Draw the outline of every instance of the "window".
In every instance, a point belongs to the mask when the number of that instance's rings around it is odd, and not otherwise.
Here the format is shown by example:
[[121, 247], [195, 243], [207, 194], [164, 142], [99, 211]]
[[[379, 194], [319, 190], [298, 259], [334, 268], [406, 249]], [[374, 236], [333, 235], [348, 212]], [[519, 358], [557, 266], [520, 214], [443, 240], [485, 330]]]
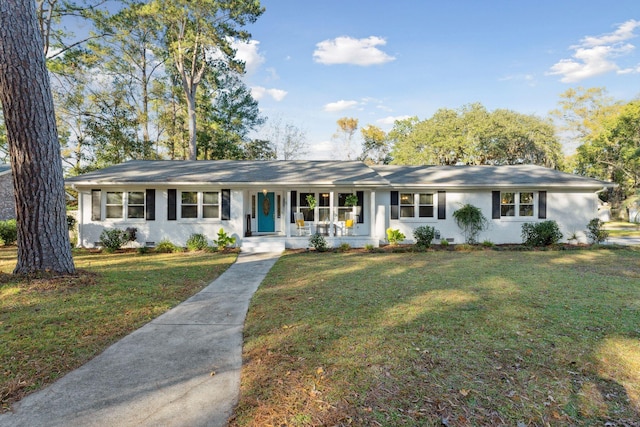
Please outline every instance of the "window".
[[278, 194], [277, 197], [277, 204], [276, 202], [277, 208], [277, 218], [281, 218], [282, 214], [282, 198], [280, 194]]
[[419, 217], [423, 218], [424, 217], [434, 217], [434, 204], [433, 200], [434, 200], [433, 194], [429, 193], [422, 193], [418, 195]]
[[412, 193], [400, 193], [400, 218], [411, 218], [415, 217], [414, 194]]
[[127, 218], [144, 219], [145, 215], [145, 192], [127, 192]]
[[198, 192], [181, 192], [181, 218], [198, 218]]
[[353, 208], [350, 206], [346, 206], [346, 201], [348, 196], [353, 196], [353, 193], [338, 193], [338, 206], [337, 210], [338, 214], [338, 221], [345, 221], [347, 213], [353, 212]]
[[314, 209], [310, 209], [307, 199], [308, 196], [311, 196], [315, 198], [315, 193], [305, 193], [301, 192], [299, 196], [299, 211], [303, 213], [305, 221], [314, 221]]
[[434, 215], [434, 197], [433, 193], [400, 193], [399, 201], [400, 205], [400, 218], [415, 218], [417, 213], [419, 218], [432, 218]]
[[145, 192], [141, 191], [139, 192], [107, 192], [105, 203], [106, 218], [111, 219], [145, 219]]
[[122, 192], [106, 192], [106, 218], [123, 218], [123, 214], [124, 200]]
[[203, 192], [202, 195], [203, 199], [202, 206], [202, 218], [219, 218], [219, 192]]
[[330, 203], [330, 197], [329, 193], [320, 193], [318, 199], [318, 204], [319, 220], [323, 222], [329, 222], [331, 218]]
[[205, 219], [216, 219], [220, 218], [220, 205], [219, 192], [182, 191], [181, 194], [181, 219], [196, 219], [200, 218]]
[[500, 195], [500, 213], [502, 217], [515, 217], [516, 215], [522, 217], [529, 217], [534, 215], [534, 192], [522, 192], [518, 193], [514, 192], [502, 192]]

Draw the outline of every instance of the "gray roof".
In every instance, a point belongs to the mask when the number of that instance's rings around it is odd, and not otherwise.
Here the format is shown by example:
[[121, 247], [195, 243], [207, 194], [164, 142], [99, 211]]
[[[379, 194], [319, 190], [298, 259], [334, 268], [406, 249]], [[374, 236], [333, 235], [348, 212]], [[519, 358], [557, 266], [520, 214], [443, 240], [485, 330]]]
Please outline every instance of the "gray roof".
[[612, 183], [567, 173], [535, 165], [473, 166], [413, 166], [380, 165], [371, 167], [395, 186], [431, 186], [441, 188], [468, 188], [493, 187], [497, 188], [512, 187], [540, 187], [587, 188], [600, 189], [606, 186], [612, 187]]
[[105, 184], [138, 184], [159, 183], [194, 184], [255, 185], [265, 184], [278, 185], [347, 185], [376, 186], [389, 184], [381, 176], [362, 162], [350, 161], [346, 162], [334, 161], [233, 161], [229, 160], [211, 161], [131, 161], [67, 179], [68, 184], [84, 185]]
[[108, 185], [191, 184], [224, 185], [229, 187], [254, 185], [311, 186], [339, 185], [369, 187], [421, 187], [446, 188], [488, 188], [528, 187], [600, 189], [613, 184], [607, 182], [533, 165], [488, 166], [412, 166], [380, 165], [370, 167], [359, 161], [233, 161], [229, 160], [213, 161], [141, 161], [127, 162], [67, 179], [67, 184], [86, 186], [97, 185]]

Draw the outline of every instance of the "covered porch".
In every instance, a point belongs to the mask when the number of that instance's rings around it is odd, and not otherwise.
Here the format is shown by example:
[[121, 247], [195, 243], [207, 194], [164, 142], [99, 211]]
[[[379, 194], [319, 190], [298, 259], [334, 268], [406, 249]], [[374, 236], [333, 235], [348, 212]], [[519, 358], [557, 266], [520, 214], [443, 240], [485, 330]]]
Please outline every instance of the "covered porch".
[[375, 234], [376, 214], [374, 189], [336, 188], [322, 188], [300, 187], [295, 189], [270, 187], [246, 190], [244, 208], [245, 228], [241, 246], [252, 244], [267, 245], [281, 240], [285, 248], [309, 248], [309, 237], [314, 234], [324, 235], [330, 248], [346, 243], [353, 247], [363, 247], [370, 244], [378, 247], [380, 237]]

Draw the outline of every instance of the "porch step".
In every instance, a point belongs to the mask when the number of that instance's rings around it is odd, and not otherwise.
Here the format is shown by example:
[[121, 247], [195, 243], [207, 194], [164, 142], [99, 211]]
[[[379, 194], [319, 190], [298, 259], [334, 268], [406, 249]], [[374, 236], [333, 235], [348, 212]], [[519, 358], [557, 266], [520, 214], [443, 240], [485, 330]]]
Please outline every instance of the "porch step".
[[273, 237], [274, 236], [263, 237], [258, 236], [254, 237], [246, 237], [242, 240], [241, 251], [254, 253], [277, 252], [281, 252], [285, 250], [285, 238]]

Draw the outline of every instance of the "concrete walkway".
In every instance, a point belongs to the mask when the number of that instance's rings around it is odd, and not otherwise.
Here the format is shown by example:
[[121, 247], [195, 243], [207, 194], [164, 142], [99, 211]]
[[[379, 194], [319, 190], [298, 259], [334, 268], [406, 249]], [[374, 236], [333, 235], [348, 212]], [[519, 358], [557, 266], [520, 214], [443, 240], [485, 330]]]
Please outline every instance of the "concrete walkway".
[[50, 386], [25, 398], [14, 406], [14, 412], [0, 415], [0, 426], [66, 426], [226, 426], [238, 399], [242, 358], [243, 326], [250, 299], [280, 254], [241, 254], [236, 263], [198, 294], [114, 344], [82, 367], [71, 372]]

